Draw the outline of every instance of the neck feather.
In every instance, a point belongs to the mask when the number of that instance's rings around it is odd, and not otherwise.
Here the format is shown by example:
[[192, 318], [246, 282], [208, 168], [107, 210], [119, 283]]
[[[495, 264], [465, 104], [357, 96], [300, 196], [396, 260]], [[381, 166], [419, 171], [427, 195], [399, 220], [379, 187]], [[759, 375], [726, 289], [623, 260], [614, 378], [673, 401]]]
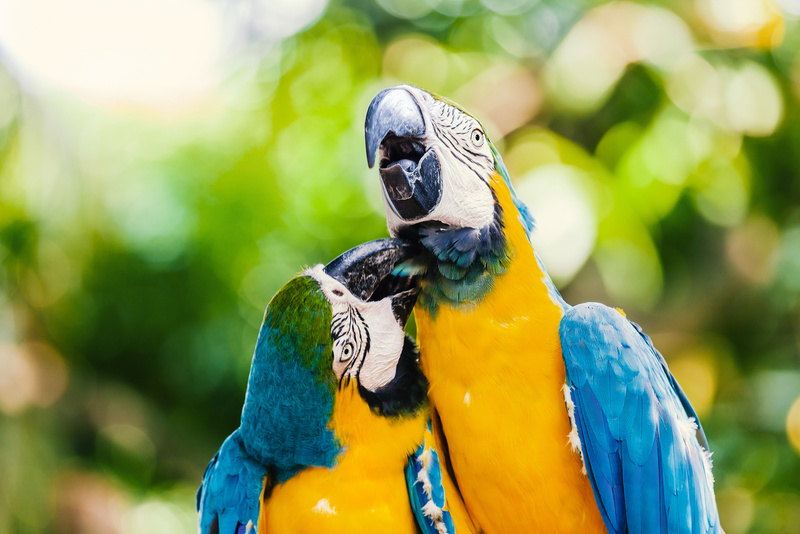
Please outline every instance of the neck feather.
[[429, 271], [421, 286], [422, 291], [417, 305], [435, 318], [439, 307], [443, 305], [453, 308], [469, 309], [480, 303], [496, 285], [497, 279], [506, 273], [512, 261], [533, 261], [551, 300], [563, 310], [567, 307], [548, 275], [545, 268], [534, 252], [529, 238], [535, 224], [526, 207], [516, 196], [502, 164], [489, 182], [495, 203], [495, 214], [492, 222], [484, 228], [454, 228], [423, 224], [407, 230], [415, 234], [427, 250]]
[[415, 411], [393, 417], [382, 416], [365, 401], [356, 382], [352, 380], [341, 385], [336, 397], [331, 427], [342, 446], [343, 454], [342, 461], [346, 458], [365, 464], [375, 462], [382, 463], [388, 460], [404, 463], [407, 456], [422, 440], [428, 412], [424, 405]]
[[428, 384], [418, 365], [419, 354], [414, 341], [407, 336], [404, 341], [402, 352], [396, 366], [394, 378], [389, 383], [375, 391], [371, 391], [359, 384], [358, 387], [360, 395], [373, 411], [378, 415], [384, 417], [410, 416], [414, 415], [424, 407], [427, 397]]
[[[267, 320], [262, 326], [252, 363], [240, 428], [245, 447], [249, 454], [266, 466], [274, 467], [283, 479], [308, 466], [332, 466], [341, 448], [329, 426], [333, 412], [335, 376], [332, 381], [316, 375], [314, 369], [301, 364], [301, 360], [310, 356], [296, 354], [297, 343], [285, 338], [291, 334], [274, 327]], [[329, 342], [310, 347], [313, 352], [329, 350]], [[315, 354], [312, 359], [323, 356]]]
[[505, 272], [511, 259], [511, 254], [505, 233], [504, 209], [495, 197], [493, 222], [482, 228], [455, 228], [424, 224], [409, 230], [416, 231], [419, 240], [427, 250], [429, 271], [422, 284], [418, 305], [434, 316], [439, 306], [444, 305], [455, 308], [467, 307], [480, 301], [492, 288], [495, 278]]

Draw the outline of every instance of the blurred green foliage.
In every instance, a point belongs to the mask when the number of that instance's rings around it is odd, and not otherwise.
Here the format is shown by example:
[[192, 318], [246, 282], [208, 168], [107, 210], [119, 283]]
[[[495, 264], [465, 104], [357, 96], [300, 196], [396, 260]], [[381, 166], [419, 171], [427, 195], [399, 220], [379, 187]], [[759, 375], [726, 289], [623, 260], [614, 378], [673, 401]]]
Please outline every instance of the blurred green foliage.
[[[699, 412], [710, 438], [723, 526], [729, 534], [800, 532], [800, 150], [800, 5], [794, 0], [695, 0], [626, 2], [531, 0], [350, 0], [212, 4], [223, 31], [216, 83], [180, 102], [115, 98], [36, 79], [0, 36], [0, 519], [1, 532], [194, 532], [194, 493], [207, 462], [238, 422], [250, 360], [264, 308], [275, 291], [303, 266], [323, 262], [358, 243], [386, 235], [378, 176], [366, 168], [362, 125], [367, 103], [382, 88], [407, 81], [455, 99], [483, 121], [502, 153], [520, 193], [538, 220], [537, 248], [570, 303], [596, 299], [622, 308], [651, 334]], [[102, 49], [104, 36], [83, 36]]]

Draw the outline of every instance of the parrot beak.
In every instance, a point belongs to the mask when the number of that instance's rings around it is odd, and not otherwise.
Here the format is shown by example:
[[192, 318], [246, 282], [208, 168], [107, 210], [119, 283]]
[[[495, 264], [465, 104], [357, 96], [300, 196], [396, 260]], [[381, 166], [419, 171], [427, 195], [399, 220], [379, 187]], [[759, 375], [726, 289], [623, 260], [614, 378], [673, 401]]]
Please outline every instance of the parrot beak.
[[419, 219], [430, 213], [440, 201], [442, 194], [441, 165], [436, 153], [426, 148], [424, 141], [426, 130], [425, 118], [418, 102], [411, 92], [414, 88], [396, 87], [383, 90], [375, 96], [368, 108], [365, 124], [365, 135], [368, 165], [371, 169], [375, 165], [376, 152], [380, 152], [379, 171], [387, 199], [398, 216], [407, 221]]
[[354, 296], [363, 301], [375, 302], [390, 296], [394, 313], [401, 326], [405, 325], [416, 301], [419, 290], [417, 285], [422, 275], [421, 269], [412, 262], [422, 251], [417, 244], [397, 238], [388, 238], [367, 242], [345, 252], [333, 260], [324, 267], [324, 272], [344, 285]]

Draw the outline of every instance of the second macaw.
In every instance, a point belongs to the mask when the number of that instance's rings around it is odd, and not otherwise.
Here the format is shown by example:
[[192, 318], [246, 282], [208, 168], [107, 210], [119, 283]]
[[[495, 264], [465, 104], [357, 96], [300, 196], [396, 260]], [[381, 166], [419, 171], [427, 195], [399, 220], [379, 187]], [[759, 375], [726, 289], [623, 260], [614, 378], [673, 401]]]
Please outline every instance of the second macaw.
[[401, 86], [380, 92], [369, 105], [365, 126], [368, 164], [373, 166], [377, 153], [390, 234], [421, 242], [428, 265], [415, 311], [423, 370], [428, 380], [436, 439], [449, 454], [447, 459], [475, 527], [485, 532], [634, 533], [721, 533], [707, 444], [693, 408], [648, 337], [618, 310], [596, 303], [568, 306], [554, 286], [530, 243], [533, 221], [525, 205], [516, 197], [501, 157], [476, 119], [452, 101], [411, 86]]
[[447, 497], [457, 495], [441, 465], [427, 429], [426, 382], [418, 367], [416, 346], [403, 330], [417, 296], [415, 275], [392, 274], [396, 265], [413, 257], [415, 248], [394, 238], [369, 242], [348, 251], [325, 266], [317, 265], [289, 281], [272, 299], [266, 311], [253, 358], [240, 427], [227, 438], [205, 472], [197, 497], [199, 534], [313, 533], [383, 532], [401, 534], [451, 534], [472, 532], [463, 504]]

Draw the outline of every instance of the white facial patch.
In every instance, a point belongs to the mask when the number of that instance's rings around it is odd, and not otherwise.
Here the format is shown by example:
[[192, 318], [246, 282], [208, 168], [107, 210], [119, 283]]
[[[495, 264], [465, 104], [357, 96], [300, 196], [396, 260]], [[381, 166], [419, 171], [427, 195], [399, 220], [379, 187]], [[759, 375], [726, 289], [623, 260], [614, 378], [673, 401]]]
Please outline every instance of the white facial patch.
[[304, 274], [317, 280], [322, 290], [332, 305], [333, 370], [340, 381], [345, 377], [358, 380], [361, 385], [371, 391], [375, 391], [391, 382], [395, 378], [397, 364], [401, 355], [405, 339], [404, 330], [395, 317], [392, 307], [391, 296], [375, 302], [364, 302], [353, 296], [345, 286], [325, 273], [321, 264], [305, 270]]
[[379, 301], [362, 303], [362, 315], [366, 322], [370, 335], [371, 341], [368, 355], [363, 364], [359, 376], [359, 382], [370, 391], [375, 391], [391, 382], [395, 377], [397, 365], [402, 352], [405, 340], [405, 333], [395, 317], [392, 307], [391, 298], [387, 297]]
[[407, 226], [412, 222], [438, 221], [454, 227], [482, 228], [491, 223], [494, 216], [494, 200], [488, 182], [494, 170], [494, 159], [483, 129], [477, 120], [444, 101], [436, 99], [428, 93], [412, 86], [400, 86], [410, 93], [420, 107], [426, 127], [424, 142], [427, 150], [435, 152], [441, 166], [442, 194], [440, 201], [428, 215], [413, 221], [407, 221], [398, 216], [384, 192], [384, 200], [390, 234], [394, 236], [400, 228]]

